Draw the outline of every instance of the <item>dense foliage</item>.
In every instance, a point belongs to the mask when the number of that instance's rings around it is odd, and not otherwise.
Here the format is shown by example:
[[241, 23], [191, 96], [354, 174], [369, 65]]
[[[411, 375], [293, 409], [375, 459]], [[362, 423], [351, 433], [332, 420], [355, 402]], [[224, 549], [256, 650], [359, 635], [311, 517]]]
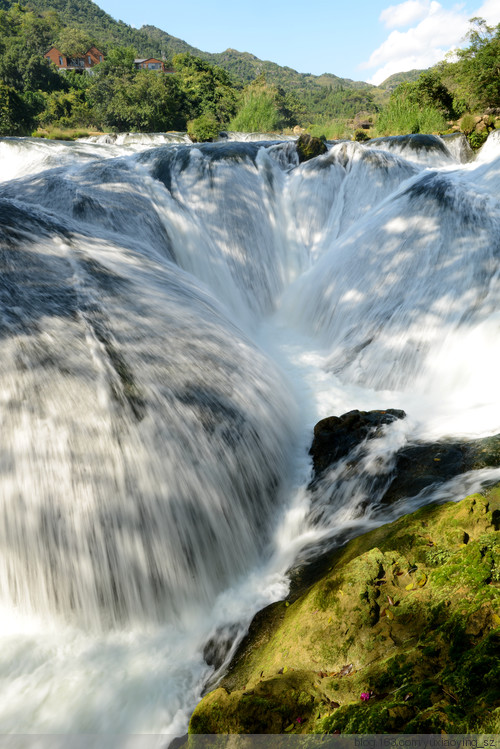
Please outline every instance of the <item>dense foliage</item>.
[[139, 52], [132, 46], [98, 48], [106, 53], [104, 62], [94, 68], [91, 75], [67, 71], [60, 73], [43, 55], [53, 44], [66, 56], [80, 56], [93, 44], [100, 44], [99, 40], [81, 28], [64, 25], [59, 15], [51, 10], [41, 16], [16, 4], [6, 10], [0, 10], [0, 135], [29, 134], [37, 127], [76, 128], [86, 127], [126, 131], [158, 131], [186, 129], [188, 120], [210, 114], [220, 129], [236, 112], [239, 90], [226, 72], [188, 54], [177, 55], [175, 59], [175, 74], [165, 74], [160, 71], [136, 70], [133, 63]]
[[[18, 103], [26, 116], [10, 118], [18, 123], [14, 132], [28, 132], [37, 126], [114, 127], [128, 123], [128, 129], [142, 129], [160, 121], [149, 101], [157, 94], [158, 83], [146, 84], [147, 78], [142, 76], [142, 90], [147, 92], [142, 113], [132, 117], [131, 109], [137, 91], [127, 95], [120, 89], [120, 84], [130, 83], [134, 74], [113, 74], [108, 70], [92, 88], [67, 76], [65, 81], [42, 56], [54, 44], [66, 56], [76, 56], [93, 43], [108, 59], [115, 49], [133, 49], [136, 56], [155, 56], [171, 61], [176, 57], [177, 82], [183, 95], [182, 107], [176, 100], [177, 114], [175, 127], [185, 127], [188, 120], [195, 119], [205, 113], [212, 113], [220, 124], [226, 124], [235, 113], [241, 89], [263, 74], [269, 87], [287, 100], [285, 106], [278, 102], [277, 107], [281, 115], [274, 119], [274, 130], [293, 121], [305, 125], [321, 117], [350, 116], [360, 109], [375, 111], [369, 91], [377, 91], [376, 87], [327, 74], [317, 77], [261, 60], [250, 54], [229, 50], [219, 54], [205, 53], [153, 26], [146, 26], [138, 30], [112, 18], [90, 0], [26, 0], [25, 8], [10, 0], [0, 0], [0, 80], [21, 96], [27, 91], [37, 94], [34, 101], [22, 100]], [[165, 127], [173, 126], [171, 113], [159, 122]], [[110, 111], [105, 113], [102, 107], [109, 93]], [[16, 98], [10, 94], [3, 102], [4, 108]], [[163, 86], [177, 96], [174, 84]], [[2, 133], [11, 132], [10, 126], [2, 125]], [[160, 100], [164, 101], [165, 91], [161, 90]], [[249, 92], [242, 100], [245, 107]]]
[[[419, 70], [393, 76], [378, 88], [332, 75], [311, 76], [261, 60], [252, 55], [231, 50], [216, 55], [198, 51], [185, 42], [149, 25], [137, 30], [115, 20], [89, 0], [28, 0], [26, 7], [9, 0], [0, 0], [0, 135], [28, 134], [38, 128], [89, 128], [132, 131], [158, 131], [186, 129], [189, 122], [197, 140], [226, 128], [248, 131], [276, 131], [299, 124], [314, 134], [329, 137], [349, 137], [365, 121], [373, 122], [377, 133], [437, 132], [446, 130], [448, 120], [500, 107], [500, 25], [493, 29], [480, 19], [475, 19], [468, 38], [468, 46], [456, 53], [456, 57], [418, 75]], [[59, 71], [43, 56], [53, 44], [68, 57], [81, 55], [93, 44], [104, 54], [104, 62], [94, 68], [92, 76]], [[159, 56], [176, 69], [174, 73], [134, 69], [135, 56]], [[471, 127], [469, 137], [477, 144], [485, 137]]]
[[462, 130], [467, 133], [473, 146], [480, 145], [485, 136], [473, 131], [476, 123], [472, 113], [500, 110], [500, 24], [491, 28], [481, 19], [473, 19], [468, 38], [469, 46], [456, 51], [454, 59], [443, 62], [431, 70], [425, 71], [414, 82], [403, 82], [393, 91], [389, 103], [377, 121], [379, 133], [437, 132], [445, 130], [447, 126], [446, 121], [462, 117]]
[[452, 94], [456, 103], [456, 107], [463, 110], [474, 111], [487, 108], [500, 108], [500, 23], [495, 27], [488, 26], [483, 19], [474, 18], [472, 22], [472, 27], [468, 35], [469, 46], [458, 51], [456, 61], [443, 64], [439, 69], [439, 75]]

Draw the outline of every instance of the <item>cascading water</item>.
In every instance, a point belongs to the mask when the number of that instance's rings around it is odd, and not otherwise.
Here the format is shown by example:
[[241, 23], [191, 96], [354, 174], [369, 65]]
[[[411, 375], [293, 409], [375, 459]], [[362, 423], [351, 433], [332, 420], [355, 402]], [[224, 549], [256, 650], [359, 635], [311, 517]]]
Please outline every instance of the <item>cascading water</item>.
[[[0, 685], [0, 733], [181, 733], [211, 671], [202, 658], [203, 643], [220, 627], [239, 632], [258, 607], [287, 593], [285, 570], [299, 550], [337, 532], [345, 537], [437, 498], [461, 498], [466, 488], [482, 482], [479, 474], [384, 509], [377, 506], [370, 476], [390, 469], [393, 452], [410, 438], [449, 435], [482, 435], [500, 431], [496, 376], [499, 320], [500, 206], [492, 189], [500, 172], [500, 142], [492, 136], [475, 162], [460, 144], [432, 137], [331, 144], [325, 155], [300, 165], [293, 142], [224, 142], [196, 147], [175, 138], [137, 137], [62, 145], [15, 138], [0, 140], [1, 331], [0, 408], [3, 441], [0, 482]], [[404, 408], [409, 415], [364, 449], [362, 476], [354, 480], [340, 463], [309, 504], [307, 450], [315, 420], [355, 408]]]

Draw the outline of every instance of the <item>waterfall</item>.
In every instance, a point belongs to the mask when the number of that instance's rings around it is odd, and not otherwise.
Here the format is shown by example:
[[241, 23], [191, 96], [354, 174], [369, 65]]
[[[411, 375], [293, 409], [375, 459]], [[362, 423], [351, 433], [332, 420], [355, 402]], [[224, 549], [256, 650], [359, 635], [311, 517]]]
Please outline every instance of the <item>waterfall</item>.
[[[500, 142], [495, 132], [472, 162], [462, 140], [424, 136], [332, 143], [324, 155], [299, 165], [294, 142], [231, 135], [214, 144], [189, 145], [182, 134], [95, 138], [71, 144], [16, 138], [1, 139], [0, 226], [1, 421], [3, 442], [0, 482], [0, 680], [4, 697], [0, 712], [0, 730], [5, 733], [181, 733], [210, 672], [202, 657], [203, 643], [219, 627], [243, 628], [257, 608], [287, 593], [286, 569], [300, 549], [338, 531], [351, 536], [367, 524], [384, 522], [437, 495], [407, 498], [395, 508], [377, 509], [369, 478], [411, 437], [486, 434], [500, 432], [500, 414], [495, 376], [499, 335], [500, 206], [495, 189], [500, 175]], [[405, 408], [409, 418], [390, 427], [364, 457], [365, 471], [357, 483], [340, 467], [311, 510], [308, 452], [313, 424], [321, 417], [355, 408]], [[468, 478], [441, 491], [441, 498], [460, 498], [464, 485], [481, 479]]]

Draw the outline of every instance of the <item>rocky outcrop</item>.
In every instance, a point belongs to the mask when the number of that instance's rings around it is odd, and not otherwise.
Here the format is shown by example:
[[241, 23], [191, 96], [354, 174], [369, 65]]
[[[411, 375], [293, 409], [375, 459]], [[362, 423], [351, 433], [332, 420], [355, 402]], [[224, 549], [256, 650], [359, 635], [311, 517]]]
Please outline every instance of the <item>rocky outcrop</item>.
[[310, 454], [312, 456], [315, 478], [319, 478], [322, 472], [339, 460], [347, 456], [353, 449], [363, 441], [380, 436], [382, 427], [406, 416], [403, 410], [387, 409], [388, 410], [364, 411], [354, 410], [340, 416], [333, 416], [323, 419], [316, 424]]
[[330, 566], [296, 601], [274, 603], [257, 615], [228, 672], [217, 688], [205, 696], [192, 715], [189, 733], [397, 733], [498, 733], [500, 729], [500, 706], [498, 691], [500, 636], [500, 485], [482, 494], [473, 495], [458, 503], [429, 506], [359, 537], [331, 555]]
[[327, 147], [324, 142], [324, 141], [307, 133], [302, 133], [296, 142], [296, 146], [299, 159], [299, 164], [310, 159], [327, 152]]
[[[482, 468], [500, 466], [500, 434], [487, 438], [468, 441], [442, 441], [431, 443], [415, 443], [407, 445], [396, 453], [391, 477], [379, 501], [383, 503], [391, 503], [403, 497], [415, 496], [425, 488], [443, 483], [460, 474]], [[396, 420], [406, 417], [404, 411], [393, 409], [366, 412], [355, 410], [338, 417], [333, 416], [322, 420], [315, 426], [314, 437], [310, 452], [313, 462], [314, 476], [310, 486], [312, 490], [330, 468], [368, 441], [380, 437], [385, 427]], [[353, 472], [363, 452], [358, 451], [350, 461], [350, 468]]]

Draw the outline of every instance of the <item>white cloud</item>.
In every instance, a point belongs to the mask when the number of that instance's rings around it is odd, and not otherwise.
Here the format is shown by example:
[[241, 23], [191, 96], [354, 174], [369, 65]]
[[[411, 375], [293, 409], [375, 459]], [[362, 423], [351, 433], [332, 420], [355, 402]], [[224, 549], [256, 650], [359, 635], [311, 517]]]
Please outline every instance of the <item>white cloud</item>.
[[473, 15], [477, 16], [486, 20], [489, 25], [495, 25], [500, 23], [500, 0], [486, 0], [480, 8]]
[[[424, 11], [425, 15], [416, 25], [404, 31], [393, 30], [387, 38], [372, 54], [369, 60], [361, 65], [361, 69], [376, 69], [369, 82], [377, 85], [391, 74], [417, 68], [427, 68], [442, 60], [448, 51], [460, 45], [469, 27], [468, 20], [473, 15], [479, 15], [486, 18], [490, 23], [494, 23], [495, 14], [500, 14], [500, 0], [486, 0], [476, 13], [467, 13], [461, 5], [446, 10], [437, 0], [408, 0], [398, 5], [389, 7], [382, 12], [380, 19], [392, 27], [403, 25], [403, 20], [410, 18], [411, 12]], [[393, 21], [389, 18], [389, 10], [392, 15]]]
[[430, 0], [405, 0], [407, 1], [397, 5], [392, 5], [382, 11], [380, 15], [379, 20], [388, 28], [402, 28], [410, 25], [426, 16], [429, 12]]

